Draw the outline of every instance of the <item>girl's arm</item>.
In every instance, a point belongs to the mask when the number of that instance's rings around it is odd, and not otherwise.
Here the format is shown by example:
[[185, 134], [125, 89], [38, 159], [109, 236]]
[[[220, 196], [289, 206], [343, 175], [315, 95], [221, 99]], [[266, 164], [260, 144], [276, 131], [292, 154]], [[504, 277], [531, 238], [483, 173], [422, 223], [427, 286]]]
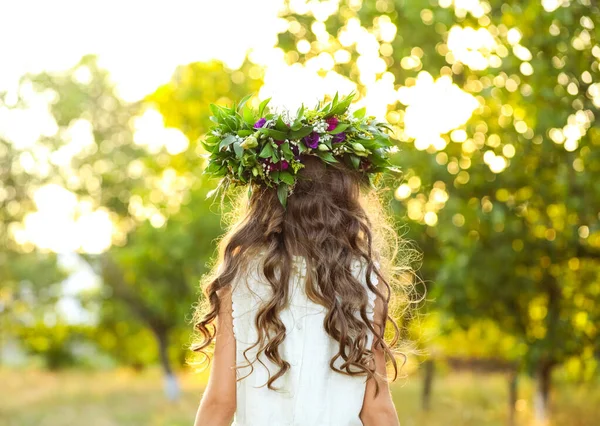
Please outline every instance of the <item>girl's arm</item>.
[[[365, 393], [360, 418], [364, 426], [398, 426], [400, 425], [395, 407], [391, 396], [387, 377], [385, 353], [380, 347], [373, 348], [376, 371], [376, 377], [367, 381]], [[377, 299], [375, 309], [376, 320], [375, 323], [375, 328], [381, 328], [385, 321], [382, 312], [382, 303], [380, 299]], [[379, 393], [375, 398], [375, 392], [376, 386], [375, 382], [379, 383]]]
[[215, 347], [208, 384], [204, 392], [196, 417], [195, 426], [230, 426], [236, 409], [236, 346], [233, 328], [231, 293], [229, 289], [227, 291], [219, 295], [221, 302], [221, 307], [216, 320], [217, 330], [215, 338]]

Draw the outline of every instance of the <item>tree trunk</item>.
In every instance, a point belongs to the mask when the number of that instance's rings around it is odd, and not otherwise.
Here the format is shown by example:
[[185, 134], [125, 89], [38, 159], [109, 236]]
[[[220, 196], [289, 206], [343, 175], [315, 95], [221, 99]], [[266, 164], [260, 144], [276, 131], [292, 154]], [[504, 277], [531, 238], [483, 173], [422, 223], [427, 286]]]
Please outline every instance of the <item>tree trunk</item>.
[[173, 402], [178, 399], [180, 395], [180, 391], [177, 378], [173, 373], [168, 355], [168, 332], [165, 330], [153, 330], [157, 341], [160, 360], [165, 376], [164, 389], [166, 397]]
[[515, 409], [518, 396], [518, 371], [513, 371], [509, 373], [509, 401], [508, 426], [516, 426], [516, 413]]
[[433, 380], [435, 369], [435, 365], [433, 360], [428, 360], [424, 362], [424, 376], [422, 398], [422, 409], [429, 412], [431, 400], [431, 393]]
[[549, 397], [551, 385], [551, 377], [553, 365], [549, 363], [545, 363], [540, 365], [536, 373], [536, 389], [534, 399], [534, 410], [536, 425], [543, 426], [548, 425], [549, 419]]

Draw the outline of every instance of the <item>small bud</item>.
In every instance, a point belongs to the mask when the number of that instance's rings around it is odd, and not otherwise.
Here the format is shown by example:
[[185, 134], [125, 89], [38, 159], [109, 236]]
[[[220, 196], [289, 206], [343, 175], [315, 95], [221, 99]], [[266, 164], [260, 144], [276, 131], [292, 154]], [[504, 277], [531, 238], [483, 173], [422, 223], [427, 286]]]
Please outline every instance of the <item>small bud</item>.
[[329, 151], [329, 149], [327, 145], [323, 144], [319, 144], [318, 146], [318, 150], [321, 151]]
[[355, 142], [351, 144], [353, 148], [356, 152], [364, 152], [365, 150], [364, 146], [360, 143], [359, 142]]
[[255, 176], [255, 178], [258, 174], [258, 170], [255, 166], [254, 168], [253, 166], [252, 171], [253, 176]]
[[248, 136], [240, 145], [243, 149], [247, 149], [256, 147], [257, 145], [258, 147], [258, 142], [256, 138], [252, 135], [250, 136]]

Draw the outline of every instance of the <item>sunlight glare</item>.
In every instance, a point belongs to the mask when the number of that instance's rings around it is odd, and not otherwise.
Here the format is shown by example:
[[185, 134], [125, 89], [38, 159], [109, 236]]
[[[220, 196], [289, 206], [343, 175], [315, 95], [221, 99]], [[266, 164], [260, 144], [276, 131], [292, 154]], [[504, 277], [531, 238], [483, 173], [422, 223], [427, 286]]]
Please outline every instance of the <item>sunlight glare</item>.
[[134, 135], [134, 143], [138, 145], [143, 146], [152, 154], [156, 154], [165, 148], [169, 154], [175, 155], [185, 151], [189, 147], [189, 142], [186, 136], [177, 128], [165, 128], [163, 116], [154, 108], [147, 108], [141, 115], [133, 119]]
[[74, 251], [82, 251], [88, 253], [100, 253], [110, 248], [114, 226], [107, 211], [101, 209], [93, 211], [87, 203], [79, 203], [75, 194], [58, 185], [48, 184], [38, 189], [34, 195], [34, 200], [37, 210], [26, 215], [24, 222], [24, 227], [17, 231], [15, 238], [20, 244], [31, 243], [42, 249], [50, 250], [59, 253], [64, 253]]
[[467, 121], [478, 106], [477, 100], [470, 94], [463, 91], [446, 75], [434, 81], [431, 75], [422, 71], [418, 76], [416, 84], [410, 87], [402, 87], [397, 91], [400, 102], [407, 106], [404, 118], [405, 122], [405, 132], [408, 137], [415, 139], [415, 146], [419, 149], [426, 149], [431, 145], [438, 149], [442, 149], [447, 145], [440, 135], [447, 133], [461, 126]]
[[447, 46], [454, 58], [474, 70], [484, 70], [490, 65], [489, 60], [490, 54], [496, 51], [498, 45], [490, 32], [485, 28], [479, 28], [476, 30], [471, 27], [462, 27], [455, 25], [449, 30]]

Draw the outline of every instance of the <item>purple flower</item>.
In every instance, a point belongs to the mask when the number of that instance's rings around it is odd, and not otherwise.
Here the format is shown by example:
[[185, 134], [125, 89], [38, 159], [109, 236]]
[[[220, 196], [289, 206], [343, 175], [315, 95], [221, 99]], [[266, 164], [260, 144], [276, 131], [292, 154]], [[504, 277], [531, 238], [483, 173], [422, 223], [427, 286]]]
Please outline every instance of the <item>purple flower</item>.
[[339, 133], [333, 136], [332, 142], [335, 143], [340, 143], [346, 140], [346, 134], [342, 132], [343, 133]]
[[279, 146], [283, 144], [285, 142], [282, 140], [274, 140], [275, 143]]
[[315, 132], [314, 132], [309, 135], [304, 137], [303, 140], [306, 146], [314, 149], [317, 148], [319, 141], [319, 134]]
[[266, 119], [265, 118], [261, 118], [255, 123], [254, 128], [261, 128], [265, 125], [266, 121]]
[[290, 143], [290, 148], [291, 150], [294, 155], [295, 160], [298, 161], [300, 160], [300, 154], [299, 149], [297, 145], [291, 145]]
[[280, 167], [280, 170], [287, 170], [289, 168], [289, 164], [288, 161], [284, 160], [283, 160], [279, 163]]
[[339, 122], [339, 120], [335, 117], [331, 117], [324, 120], [327, 122], [328, 126], [327, 131], [331, 131], [335, 129], [337, 126]]

